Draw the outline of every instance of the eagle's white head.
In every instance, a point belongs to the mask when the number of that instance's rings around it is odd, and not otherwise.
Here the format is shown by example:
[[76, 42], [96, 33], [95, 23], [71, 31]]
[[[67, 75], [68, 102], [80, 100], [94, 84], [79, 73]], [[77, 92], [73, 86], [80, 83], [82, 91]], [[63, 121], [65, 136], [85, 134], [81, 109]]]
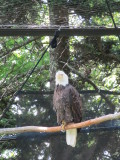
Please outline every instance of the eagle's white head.
[[65, 86], [69, 83], [68, 78], [68, 76], [62, 71], [58, 71], [56, 74], [55, 78], [56, 84], [57, 85], [61, 85]]

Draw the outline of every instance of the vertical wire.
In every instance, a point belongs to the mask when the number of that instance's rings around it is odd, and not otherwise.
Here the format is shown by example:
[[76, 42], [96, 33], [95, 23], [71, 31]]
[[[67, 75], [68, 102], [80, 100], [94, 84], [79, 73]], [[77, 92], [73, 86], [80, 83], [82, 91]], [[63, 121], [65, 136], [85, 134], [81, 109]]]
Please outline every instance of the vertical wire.
[[118, 29], [112, 14], [110, 6], [108, 0], [105, 0], [108, 8], [109, 12], [110, 15], [115, 29], [116, 29], [118, 38], [119, 38], [119, 42], [120, 40], [120, 36], [118, 32]]

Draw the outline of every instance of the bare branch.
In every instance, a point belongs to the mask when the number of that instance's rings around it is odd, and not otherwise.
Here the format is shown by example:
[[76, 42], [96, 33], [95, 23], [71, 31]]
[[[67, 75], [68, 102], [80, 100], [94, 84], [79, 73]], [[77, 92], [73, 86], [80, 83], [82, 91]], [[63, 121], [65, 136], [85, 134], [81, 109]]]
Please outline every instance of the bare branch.
[[[68, 66], [68, 63], [64, 64], [72, 71], [76, 74], [83, 80], [87, 82], [93, 86], [94, 88], [98, 93], [99, 94], [100, 94], [102, 98], [104, 98], [106, 102], [112, 109], [112, 112], [115, 108], [115, 107], [113, 103], [102, 93], [101, 93], [99, 88], [89, 79], [83, 75], [79, 73], [76, 69], [72, 68], [69, 64]], [[65, 62], [60, 62], [63, 63]]]
[[[50, 127], [46, 127], [32, 126], [25, 126], [25, 127], [9, 128], [0, 129], [0, 134], [10, 134], [29, 132], [57, 132], [61, 131], [62, 127], [61, 129], [61, 126]], [[116, 119], [120, 119], [120, 112], [117, 113], [113, 114], [111, 114], [107, 115], [99, 117], [99, 118], [92, 119], [79, 123], [74, 123], [66, 125], [65, 130], [71, 129], [74, 128], [81, 128], [86, 127], [97, 124], [110, 120]]]
[[29, 40], [28, 41], [21, 44], [17, 46], [16, 46], [13, 48], [7, 51], [7, 53], [6, 53], [1, 56], [0, 57], [0, 58], [4, 58], [12, 52], [24, 46], [25, 46], [33, 41], [34, 41], [40, 38], [41, 37], [37, 37], [33, 38]]

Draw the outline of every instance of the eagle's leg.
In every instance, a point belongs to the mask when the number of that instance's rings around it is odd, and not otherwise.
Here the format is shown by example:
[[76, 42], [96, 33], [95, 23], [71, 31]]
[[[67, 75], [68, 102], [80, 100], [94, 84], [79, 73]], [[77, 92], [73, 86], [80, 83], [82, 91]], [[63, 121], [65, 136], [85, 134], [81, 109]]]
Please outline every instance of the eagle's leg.
[[63, 119], [61, 126], [61, 131], [64, 132], [65, 130], [66, 123]]

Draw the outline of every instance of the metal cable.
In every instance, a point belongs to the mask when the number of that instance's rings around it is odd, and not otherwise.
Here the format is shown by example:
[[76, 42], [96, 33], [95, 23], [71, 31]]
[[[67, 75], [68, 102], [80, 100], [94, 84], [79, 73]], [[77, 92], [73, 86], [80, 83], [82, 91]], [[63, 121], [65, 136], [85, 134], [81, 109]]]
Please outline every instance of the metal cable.
[[116, 29], [118, 38], [119, 38], [119, 42], [120, 40], [120, 36], [118, 32], [118, 29], [112, 14], [110, 6], [108, 0], [105, 0], [108, 8], [109, 12], [110, 15], [115, 29]]

